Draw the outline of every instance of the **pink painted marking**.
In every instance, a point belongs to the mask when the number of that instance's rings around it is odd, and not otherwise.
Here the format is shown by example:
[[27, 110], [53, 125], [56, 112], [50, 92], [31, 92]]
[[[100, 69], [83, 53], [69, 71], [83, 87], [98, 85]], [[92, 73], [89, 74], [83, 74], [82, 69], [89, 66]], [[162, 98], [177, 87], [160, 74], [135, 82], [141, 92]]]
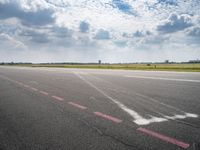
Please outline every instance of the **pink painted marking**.
[[30, 88], [34, 91], [38, 91], [38, 89], [32, 87]]
[[55, 100], [63, 101], [64, 99], [60, 97], [56, 96], [52, 96], [52, 98], [57, 99]]
[[27, 85], [24, 85], [24, 87], [26, 87], [27, 88], [31, 86]]
[[81, 105], [73, 102], [69, 102], [67, 103], [73, 106], [84, 110], [88, 108], [86, 107]]
[[45, 95], [49, 95], [50, 94], [44, 91], [40, 91], [41, 94]]
[[186, 149], [191, 145], [187, 143], [186, 143], [170, 137], [166, 136], [150, 130], [143, 128], [139, 127], [141, 128], [139, 128], [136, 130], [146, 134], [151, 135], [149, 136], [155, 137], [166, 142], [176, 145], [185, 149]]
[[100, 112], [94, 112], [95, 115], [99, 116], [112, 121], [116, 123], [120, 123], [123, 121], [119, 119], [108, 115], [104, 114]]
[[19, 82], [18, 83], [19, 85], [23, 85], [23, 83]]
[[24, 84], [18, 81], [14, 81], [18, 84], [21, 85], [22, 85]]

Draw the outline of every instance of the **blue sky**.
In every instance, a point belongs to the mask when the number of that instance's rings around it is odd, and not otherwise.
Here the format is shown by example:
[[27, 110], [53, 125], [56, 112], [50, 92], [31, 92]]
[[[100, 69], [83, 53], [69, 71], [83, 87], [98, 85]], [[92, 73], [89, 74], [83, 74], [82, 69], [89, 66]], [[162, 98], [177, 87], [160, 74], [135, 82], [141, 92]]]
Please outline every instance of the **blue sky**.
[[167, 59], [174, 61], [187, 61], [193, 59], [200, 59], [200, 0], [107, 0], [101, 0], [97, 1], [89, 0], [33, 0], [0, 0], [0, 62], [6, 61], [29, 62], [96, 62], [100, 59], [104, 62], [136, 62], [163, 61]]

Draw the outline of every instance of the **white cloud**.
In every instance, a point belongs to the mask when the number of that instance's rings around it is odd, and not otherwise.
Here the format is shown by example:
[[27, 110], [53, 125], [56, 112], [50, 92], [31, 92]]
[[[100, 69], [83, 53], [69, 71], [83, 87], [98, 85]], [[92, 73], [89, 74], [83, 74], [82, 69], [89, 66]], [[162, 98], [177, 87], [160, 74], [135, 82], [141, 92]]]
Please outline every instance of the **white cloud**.
[[110, 39], [110, 33], [108, 31], [101, 29], [99, 29], [96, 34], [94, 38], [98, 40], [106, 40]]
[[171, 13], [173, 14], [170, 14], [168, 18], [164, 21], [160, 23], [157, 27], [157, 31], [164, 33], [170, 33], [179, 31], [189, 27], [193, 25], [192, 18], [190, 15], [186, 14], [179, 15], [175, 13]]
[[24, 43], [14, 38], [9, 35], [4, 33], [0, 33], [0, 40], [1, 42], [5, 41], [9, 43], [6, 44], [10, 44], [8, 45], [14, 48], [21, 48], [26, 49], [27, 47]]
[[81, 21], [79, 26], [80, 32], [81, 32], [85, 33], [89, 31], [89, 25], [90, 27], [89, 23], [85, 22], [86, 21]]
[[35, 10], [37, 11], [31, 10], [27, 11], [22, 8], [21, 8], [19, 4], [14, 2], [9, 2], [11, 3], [0, 3], [0, 19], [14, 18], [18, 18], [24, 25], [45, 25], [50, 24], [54, 22], [53, 13], [53, 11], [49, 9], [41, 9]]
[[[196, 0], [187, 0], [187, 3], [180, 0], [118, 0], [119, 1], [107, 0], [96, 1], [92, 0], [32, 0], [0, 0], [0, 31], [1, 37], [0, 53], [6, 54], [6, 50], [14, 46], [16, 50], [13, 54], [13, 58], [24, 60], [22, 57], [31, 53], [34, 57], [30, 57], [30, 61], [41, 61], [43, 59], [47, 61], [93, 61], [100, 59], [111, 62], [118, 61], [124, 62], [139, 61], [158, 61], [165, 60], [165, 57], [176, 60], [184, 60], [195, 57], [193, 56], [199, 54], [200, 57], [200, 51], [198, 47], [199, 43], [200, 3]], [[24, 55], [16, 55], [17, 51], [21, 46], [24, 49], [20, 51]], [[40, 59], [36, 56], [41, 53], [44, 57]], [[170, 54], [173, 50], [176, 51], [171, 58]], [[12, 55], [10, 51], [7, 57]]]
[[194, 37], [196, 37], [200, 39], [200, 25], [198, 26], [194, 26], [186, 30], [187, 35]]

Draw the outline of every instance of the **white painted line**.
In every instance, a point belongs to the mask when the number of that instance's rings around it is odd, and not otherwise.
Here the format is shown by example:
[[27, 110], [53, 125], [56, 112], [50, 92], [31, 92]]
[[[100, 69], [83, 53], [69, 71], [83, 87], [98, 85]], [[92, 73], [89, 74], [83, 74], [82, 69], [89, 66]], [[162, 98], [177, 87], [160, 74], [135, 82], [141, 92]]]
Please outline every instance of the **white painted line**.
[[[118, 105], [117, 106], [128, 114], [133, 118], [133, 122], [139, 125], [146, 125], [157, 122], [161, 122], [168, 121], [169, 117], [172, 118], [177, 119], [177, 115], [173, 116], [170, 117], [171, 116], [164, 116], [160, 117], [150, 116], [152, 117], [147, 119], [142, 116], [137, 112], [129, 108], [122, 103], [115, 99], [110, 96], [102, 90], [93, 84], [89, 81], [84, 78], [80, 75], [75, 73], [76, 76], [77, 74], [77, 78], [78, 77], [93, 88], [97, 90], [100, 93], [109, 99], [114, 103]], [[182, 118], [191, 117], [195, 118], [199, 116], [195, 114], [185, 113], [183, 117], [182, 115], [180, 118], [180, 114], [178, 119]]]
[[134, 78], [148, 79], [161, 80], [174, 81], [189, 82], [200, 83], [200, 80], [194, 80], [186, 79], [182, 79], [168, 78], [154, 77], [140, 76], [134, 76], [130, 75], [132, 76], [126, 75], [123, 77]]
[[[147, 100], [149, 103], [149, 100], [156, 103], [160, 103], [159, 104], [169, 108], [177, 111], [181, 113], [181, 114], [185, 114], [187, 113], [178, 108], [170, 105], [168, 104], [166, 104], [160, 101], [148, 96], [144, 95], [140, 93], [138, 93], [134, 91], [133, 93], [140, 97], [141, 97], [145, 100], [143, 101], [147, 101], [144, 99], [149, 99]], [[97, 77], [94, 76], [92, 77], [98, 80], [109, 84], [113, 87], [117, 86], [116, 85], [108, 81], [105, 81]], [[121, 92], [125, 93], [126, 94], [127, 94], [126, 90], [123, 88], [121, 88], [120, 91]], [[115, 88], [110, 88], [110, 90], [112, 90], [116, 92], [118, 92], [118, 90], [113, 89]], [[191, 115], [195, 115], [197, 114], [193, 114]], [[188, 112], [187, 114], [189, 114]]]
[[180, 119], [191, 118], [197, 118], [198, 116], [199, 115], [188, 113], [183, 114], [185, 115], [181, 115], [167, 116], [163, 116], [166, 118], [172, 120]]
[[142, 122], [143, 119], [144, 121], [144, 118], [138, 114], [138, 113], [133, 110], [132, 110], [120, 102], [108, 95], [103, 91], [90, 82], [88, 81], [78, 74], [74, 74], [76, 75], [82, 80], [89, 85], [95, 89], [100, 93], [106, 97], [119, 106], [119, 108], [120, 108], [126, 112], [134, 118], [134, 120], [139, 120], [141, 121], [137, 123], [141, 125], [145, 124], [149, 124], [150, 123], [146, 121]]

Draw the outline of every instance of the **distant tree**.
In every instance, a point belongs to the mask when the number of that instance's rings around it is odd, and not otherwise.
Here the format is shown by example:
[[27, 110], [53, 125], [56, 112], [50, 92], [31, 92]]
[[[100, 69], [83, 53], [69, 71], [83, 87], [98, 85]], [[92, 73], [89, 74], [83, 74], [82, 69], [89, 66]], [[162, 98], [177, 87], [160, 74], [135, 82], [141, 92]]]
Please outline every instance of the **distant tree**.
[[170, 60], [165, 60], [165, 64], [166, 62], [168, 65], [169, 61]]

